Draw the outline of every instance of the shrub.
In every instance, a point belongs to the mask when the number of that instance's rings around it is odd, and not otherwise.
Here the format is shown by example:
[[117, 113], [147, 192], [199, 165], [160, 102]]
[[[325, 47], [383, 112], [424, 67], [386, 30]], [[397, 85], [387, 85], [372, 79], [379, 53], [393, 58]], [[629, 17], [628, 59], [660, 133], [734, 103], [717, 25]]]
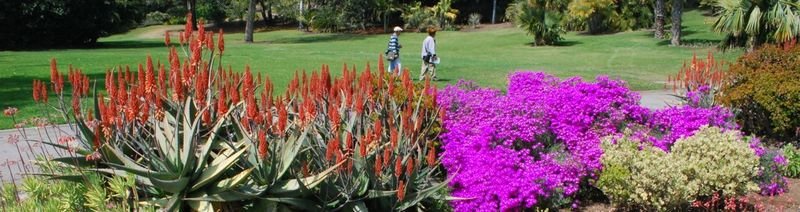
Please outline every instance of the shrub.
[[468, 24], [472, 29], [477, 28], [478, 25], [480, 25], [481, 17], [480, 13], [473, 13], [469, 15], [468, 20]]
[[626, 135], [620, 138], [608, 137], [603, 140], [603, 148], [605, 152], [602, 158], [604, 167], [610, 168], [602, 172], [597, 184], [615, 205], [626, 207], [642, 207], [648, 210], [680, 210], [688, 206], [690, 201], [720, 193], [726, 196], [738, 197], [758, 188], [752, 180], [757, 174], [758, 158], [748, 144], [734, 131], [725, 132], [716, 127], [703, 127], [693, 136], [678, 140], [669, 154]]
[[170, 15], [166, 13], [158, 11], [154, 11], [147, 14], [145, 20], [142, 25], [146, 26], [153, 25], [158, 25], [165, 24], [169, 21], [170, 17]]
[[760, 170], [755, 179], [759, 186], [761, 195], [770, 196], [780, 195], [787, 191], [788, 187], [788, 183], [781, 172], [786, 169], [788, 162], [780, 150], [771, 148], [764, 150], [759, 160]]
[[730, 71], [731, 83], [723, 88], [722, 103], [735, 111], [737, 120], [742, 127], [743, 131], [765, 137], [775, 139], [788, 140], [797, 139], [800, 126], [800, 81], [800, 47], [793, 45], [787, 45], [783, 47], [774, 45], [767, 45], [738, 59], [736, 63], [732, 65]]
[[[51, 83], [34, 82], [34, 99], [43, 106], [52, 106], [45, 95], [51, 87], [56, 95], [56, 107], [77, 130], [76, 141], [70, 144], [46, 142], [51, 145], [70, 151], [72, 156], [52, 159], [76, 170], [92, 169], [107, 177], [135, 176], [137, 195], [147, 197], [143, 202], [167, 211], [241, 209], [265, 210], [269, 207], [281, 210], [400, 210], [411, 209], [443, 199], [442, 191], [447, 181], [439, 178], [438, 159], [432, 140], [437, 137], [438, 113], [434, 99], [436, 87], [429, 84], [415, 85], [406, 71], [402, 77], [372, 73], [369, 66], [358, 75], [354, 67], [343, 66], [341, 77], [331, 77], [329, 66], [323, 66], [320, 72], [296, 73], [285, 94], [276, 96], [269, 78], [253, 74], [247, 65], [243, 74], [222, 70], [222, 64], [213, 64], [224, 53], [224, 38], [220, 31], [218, 43], [203, 27], [196, 32], [191, 30], [191, 19], [187, 19], [186, 31], [180, 41], [188, 54], [182, 59], [167, 38], [168, 64], [155, 67], [150, 56], [137, 73], [120, 69], [106, 72], [105, 94], [97, 93], [87, 105], [81, 99], [89, 96], [89, 78], [79, 70], [70, 70], [68, 77], [72, 90], [71, 98], [65, 95], [63, 77], [54, 59], [51, 64]], [[57, 176], [65, 179], [82, 180], [65, 176]], [[378, 66], [384, 71], [381, 59]]]
[[568, 2], [564, 0], [537, 0], [533, 1], [517, 0], [507, 6], [506, 18], [514, 23], [518, 27], [524, 30], [530, 35], [534, 37], [533, 45], [553, 45], [564, 38], [560, 36], [566, 32], [564, 28], [561, 24], [562, 19], [564, 15], [563, 13], [566, 9]]
[[800, 150], [791, 144], [787, 144], [787, 145], [783, 147], [783, 154], [787, 162], [787, 164], [783, 174], [788, 177], [795, 178], [800, 178]]

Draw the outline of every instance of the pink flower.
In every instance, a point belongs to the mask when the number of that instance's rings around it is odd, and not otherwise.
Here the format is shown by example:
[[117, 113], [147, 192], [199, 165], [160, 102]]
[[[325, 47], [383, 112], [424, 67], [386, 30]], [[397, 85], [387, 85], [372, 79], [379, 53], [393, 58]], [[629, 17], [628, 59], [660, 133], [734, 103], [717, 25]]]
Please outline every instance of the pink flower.
[[57, 142], [60, 144], [64, 145], [69, 143], [73, 141], [74, 141], [75, 138], [71, 136], [63, 136], [59, 137]]
[[102, 155], [98, 152], [96, 151], [91, 154], [87, 155], [86, 156], [86, 160], [89, 161], [99, 160], [100, 159]]
[[4, 110], [4, 114], [5, 116], [9, 116], [9, 117], [13, 116], [17, 113], [18, 109], [17, 108], [9, 107], [8, 108]]

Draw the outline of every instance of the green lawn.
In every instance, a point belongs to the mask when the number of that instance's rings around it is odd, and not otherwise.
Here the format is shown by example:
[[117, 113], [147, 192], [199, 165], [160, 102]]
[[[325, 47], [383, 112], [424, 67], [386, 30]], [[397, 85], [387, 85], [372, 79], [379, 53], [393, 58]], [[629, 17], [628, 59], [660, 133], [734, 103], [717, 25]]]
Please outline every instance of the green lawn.
[[[591, 78], [597, 75], [608, 75], [626, 80], [636, 90], [658, 89], [668, 73], [676, 72], [683, 62], [695, 53], [702, 55], [715, 50], [711, 46], [722, 37], [709, 31], [711, 18], [705, 17], [698, 11], [685, 12], [684, 25], [685, 41], [694, 47], [670, 47], [667, 41], [654, 40], [650, 31], [635, 31], [604, 35], [584, 35], [569, 32], [560, 46], [542, 47], [533, 47], [528, 44], [533, 39], [517, 28], [505, 28], [467, 32], [438, 32], [437, 37], [437, 51], [443, 60], [438, 69], [439, 85], [453, 83], [460, 79], [473, 80], [484, 86], [504, 87], [507, 74], [516, 70], [542, 70], [561, 77], [576, 76]], [[283, 87], [296, 70], [316, 70], [323, 64], [329, 64], [337, 75], [343, 63], [354, 64], [362, 71], [368, 61], [375, 68], [378, 56], [385, 50], [388, 35], [315, 34], [288, 30], [256, 33], [254, 44], [243, 44], [243, 34], [226, 34], [226, 50], [223, 62], [237, 70], [242, 70], [245, 64], [249, 64], [255, 71], [267, 73], [279, 87]], [[146, 55], [150, 54], [157, 60], [166, 61], [167, 50], [161, 38], [139, 39], [142, 35], [153, 27], [100, 39], [100, 47], [87, 49], [0, 52], [0, 99], [0, 107], [18, 107], [25, 118], [36, 114], [31, 98], [31, 85], [33, 79], [49, 80], [49, 58], [57, 58], [61, 71], [66, 71], [69, 63], [96, 78], [101, 80], [106, 69], [119, 65], [143, 63]], [[421, 33], [403, 33], [400, 38], [403, 47], [401, 55], [404, 67], [409, 67], [416, 78], [419, 71], [421, 42], [425, 35]], [[739, 49], [717, 54], [718, 58], [733, 59], [742, 53]], [[12, 121], [3, 117], [0, 121], [0, 128], [9, 128]]]

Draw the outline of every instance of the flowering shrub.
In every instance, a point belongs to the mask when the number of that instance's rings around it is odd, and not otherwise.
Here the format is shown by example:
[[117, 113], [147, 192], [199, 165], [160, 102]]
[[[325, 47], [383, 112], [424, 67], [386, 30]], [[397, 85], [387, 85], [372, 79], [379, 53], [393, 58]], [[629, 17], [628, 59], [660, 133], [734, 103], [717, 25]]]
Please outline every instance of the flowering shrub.
[[480, 88], [469, 82], [460, 82], [441, 91], [438, 100], [445, 113], [444, 126], [446, 131], [442, 136], [445, 154], [441, 162], [453, 178], [451, 183], [452, 195], [471, 199], [452, 202], [456, 211], [485, 210], [509, 210], [529, 208], [547, 203], [555, 204], [568, 202], [570, 196], [576, 193], [581, 179], [590, 175], [602, 167], [599, 159], [602, 154], [600, 147], [600, 137], [615, 133], [629, 120], [643, 120], [648, 110], [638, 106], [638, 95], [628, 90], [621, 81], [611, 80], [605, 77], [599, 77], [596, 83], [583, 82], [577, 78], [562, 81], [543, 73], [519, 72], [510, 76], [508, 93], [504, 96], [497, 90]]
[[703, 127], [694, 135], [677, 141], [670, 153], [646, 144], [640, 147], [640, 142], [634, 137], [627, 136], [617, 137], [608, 137], [602, 142], [605, 153], [602, 158], [605, 168], [596, 185], [611, 199], [613, 204], [625, 207], [641, 207], [658, 210], [678, 210], [687, 206], [690, 201], [720, 193], [729, 197], [738, 197], [758, 188], [752, 180], [756, 175], [758, 158], [746, 142], [734, 131], [726, 131], [713, 127]]
[[[320, 72], [296, 73], [285, 94], [276, 96], [273, 85], [268, 76], [256, 75], [246, 65], [243, 74], [223, 69], [221, 64], [215, 64], [225, 51], [222, 31], [214, 43], [214, 33], [206, 33], [202, 27], [196, 33], [188, 17], [186, 28], [180, 35], [179, 45], [188, 53], [181, 58], [167, 33], [165, 41], [170, 53], [167, 65], [154, 64], [149, 56], [136, 72], [121, 68], [106, 73], [105, 94], [95, 93], [91, 104], [81, 100], [89, 96], [89, 78], [78, 70], [70, 70], [67, 77], [72, 88], [72, 98], [64, 96], [64, 77], [58, 69], [54, 59], [51, 63], [51, 82], [34, 81], [34, 99], [42, 105], [55, 105], [78, 133], [66, 142], [45, 141], [51, 145], [68, 150], [71, 156], [52, 159], [79, 172], [89, 170], [111, 177], [134, 176], [141, 201], [167, 211], [204, 210], [235, 210], [243, 208], [289, 210], [406, 210], [444, 197], [439, 191], [447, 185], [439, 177], [438, 157], [431, 139], [438, 136], [434, 128], [439, 126], [439, 114], [435, 103], [436, 89], [427, 82], [423, 85], [414, 85], [407, 71], [400, 77], [371, 72], [369, 65], [358, 75], [354, 67], [343, 66], [341, 77], [331, 77], [329, 66], [323, 66]], [[58, 101], [48, 101], [46, 93], [52, 88]], [[57, 176], [61, 179], [81, 180], [68, 176]], [[4, 113], [11, 114], [17, 111], [9, 109]], [[384, 70], [380, 59], [378, 70]]]
[[785, 192], [788, 188], [788, 182], [781, 172], [788, 164], [788, 162], [780, 150], [776, 149], [768, 149], [760, 155], [759, 163], [761, 168], [754, 180], [759, 184], [760, 190], [759, 194], [769, 196], [779, 195]]

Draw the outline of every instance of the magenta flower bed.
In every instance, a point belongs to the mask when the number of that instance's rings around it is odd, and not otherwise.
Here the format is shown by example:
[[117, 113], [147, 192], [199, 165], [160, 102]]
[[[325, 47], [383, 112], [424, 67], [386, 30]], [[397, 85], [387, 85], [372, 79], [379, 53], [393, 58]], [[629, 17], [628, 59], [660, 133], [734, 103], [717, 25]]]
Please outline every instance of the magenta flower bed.
[[444, 125], [445, 131], [442, 135], [444, 152], [442, 163], [453, 179], [450, 185], [452, 189], [451, 195], [468, 199], [451, 202], [456, 211], [506, 211], [535, 207], [559, 206], [572, 202], [583, 178], [592, 178], [602, 168], [600, 139], [605, 136], [621, 134], [625, 127], [642, 130], [639, 134], [666, 150], [680, 137], [689, 136], [703, 125], [711, 125], [726, 128], [736, 128], [730, 121], [731, 113], [723, 108], [673, 107], [653, 112], [639, 105], [639, 95], [629, 90], [623, 81], [601, 76], [593, 82], [585, 82], [577, 78], [562, 80], [540, 72], [517, 72], [509, 77], [508, 91], [504, 93], [498, 90], [479, 87], [470, 82], [461, 81], [457, 84], [448, 86], [439, 92], [438, 102], [445, 111]]

